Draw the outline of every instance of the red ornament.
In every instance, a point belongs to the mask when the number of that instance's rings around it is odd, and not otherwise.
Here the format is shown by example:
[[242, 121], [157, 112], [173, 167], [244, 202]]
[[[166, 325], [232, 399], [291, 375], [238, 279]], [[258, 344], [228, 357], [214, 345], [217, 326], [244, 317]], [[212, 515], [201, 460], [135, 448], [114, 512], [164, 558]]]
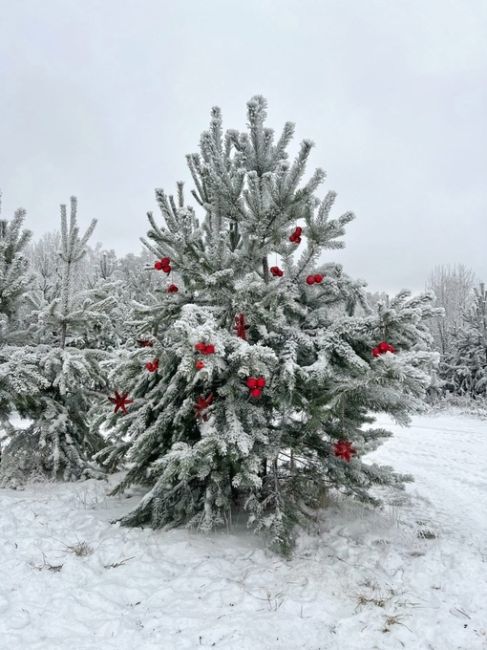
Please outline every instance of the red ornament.
[[200, 370], [204, 368], [205, 367], [205, 363], [203, 361], [199, 360], [198, 359], [195, 363], [195, 366], [196, 370]]
[[306, 279], [306, 283], [309, 285], [313, 285], [316, 282], [315, 277], [314, 275], [308, 275]]
[[153, 345], [154, 345], [152, 341], [145, 339], [138, 339], [137, 342], [138, 346], [142, 348], [147, 347], [153, 347]]
[[168, 257], [164, 257], [154, 263], [154, 268], [157, 270], [161, 270], [169, 274], [172, 269], [170, 265], [170, 258]]
[[372, 355], [376, 358], [383, 354], [387, 352], [396, 353], [397, 351], [395, 347], [391, 344], [390, 344], [385, 341], [381, 341], [372, 351]]
[[298, 226], [299, 227], [296, 227], [293, 233], [289, 236], [289, 240], [294, 243], [299, 244], [301, 241], [302, 228]]
[[203, 342], [198, 342], [200, 343], [195, 344], [195, 349], [199, 352], [204, 355], [208, 355], [216, 353], [215, 352], [215, 345], [211, 344], [207, 344]]
[[284, 273], [278, 266], [272, 266], [274, 267], [270, 267], [270, 271], [273, 276], [277, 277], [281, 277], [285, 274]]
[[207, 414], [203, 412], [213, 403], [213, 396], [211, 393], [205, 398], [204, 396], [200, 396], [197, 400], [194, 406], [196, 413], [197, 417], [202, 417], [206, 421], [208, 418]]
[[247, 378], [246, 383], [247, 386], [250, 390], [250, 396], [258, 398], [262, 395], [262, 391], [266, 384], [266, 380], [263, 376], [255, 377], [252, 376]]
[[152, 362], [150, 361], [145, 364], [146, 369], [150, 372], [156, 372], [158, 369], [159, 364], [159, 360], [158, 359], [154, 359]]
[[167, 291], [169, 293], [175, 293], [179, 291], [178, 287], [174, 284], [170, 284], [167, 288], [166, 292]]
[[107, 397], [115, 406], [114, 411], [115, 414], [119, 409], [125, 414], [127, 414], [126, 406], [131, 403], [133, 403], [133, 400], [129, 399], [127, 393], [119, 394], [118, 391], [115, 391], [114, 397]]
[[245, 315], [242, 313], [235, 316], [235, 329], [238, 337], [242, 338], [243, 340], [247, 340], [246, 330], [250, 327], [246, 324]]
[[356, 454], [356, 450], [353, 447], [351, 442], [343, 440], [340, 440], [333, 445], [334, 454], [338, 457], [347, 462], [350, 462], [352, 456]]
[[324, 277], [322, 274], [316, 274], [314, 275], [315, 283], [321, 283]]

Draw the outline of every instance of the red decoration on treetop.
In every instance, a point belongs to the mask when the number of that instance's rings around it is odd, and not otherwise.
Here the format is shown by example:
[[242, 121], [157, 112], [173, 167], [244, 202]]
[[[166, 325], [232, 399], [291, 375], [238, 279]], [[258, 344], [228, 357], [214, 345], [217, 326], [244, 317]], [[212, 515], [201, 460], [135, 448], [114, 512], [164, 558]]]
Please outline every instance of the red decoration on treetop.
[[339, 440], [341, 441], [336, 442], [333, 446], [334, 455], [338, 457], [347, 462], [350, 462], [352, 456], [357, 453], [353, 446], [351, 442], [343, 440]]
[[390, 344], [385, 341], [381, 341], [372, 351], [372, 355], [376, 358], [383, 354], [387, 352], [396, 353], [397, 351], [395, 347], [391, 344]]
[[272, 266], [274, 267], [270, 267], [270, 271], [273, 276], [277, 277], [281, 277], [285, 274], [284, 273], [278, 266]]
[[127, 414], [126, 406], [131, 403], [133, 403], [133, 400], [128, 398], [128, 393], [119, 394], [118, 391], [115, 391], [114, 397], [107, 397], [115, 406], [114, 411], [115, 414], [119, 409], [125, 414]]
[[175, 293], [179, 291], [178, 287], [174, 284], [170, 284], [167, 288], [166, 291], [169, 293]]
[[205, 363], [201, 360], [197, 360], [195, 363], [195, 366], [196, 370], [200, 370], [204, 368], [205, 367]]
[[296, 227], [294, 231], [289, 237], [289, 241], [290, 241], [298, 245], [301, 241], [302, 228], [298, 226], [299, 227]]
[[243, 340], [247, 340], [246, 330], [248, 329], [248, 325], [246, 324], [245, 315], [242, 313], [235, 315], [235, 326], [236, 332], [238, 337], [242, 338]]

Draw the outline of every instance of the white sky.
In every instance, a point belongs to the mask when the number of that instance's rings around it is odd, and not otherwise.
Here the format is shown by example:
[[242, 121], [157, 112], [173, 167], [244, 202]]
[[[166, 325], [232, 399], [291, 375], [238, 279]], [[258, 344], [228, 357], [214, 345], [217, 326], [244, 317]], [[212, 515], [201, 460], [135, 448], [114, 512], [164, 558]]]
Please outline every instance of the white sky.
[[20, 205], [28, 209], [28, 224], [37, 235], [58, 227], [58, 205], [74, 193], [79, 198], [81, 223], [98, 218], [96, 240], [121, 253], [139, 250], [138, 237], [146, 233], [146, 210], [155, 210], [154, 187], [173, 191], [176, 180], [187, 178], [184, 155], [195, 150], [212, 105], [221, 105], [227, 127], [243, 128], [246, 102], [253, 94], [264, 94], [269, 101], [269, 125], [278, 130], [287, 119], [297, 123], [297, 139], [309, 137], [317, 144], [311, 161], [329, 172], [325, 190], [334, 189], [340, 194], [336, 214], [351, 208], [358, 217], [349, 227], [345, 252], [330, 252], [330, 258], [343, 263], [348, 274], [366, 279], [372, 289], [421, 288], [433, 265], [462, 262], [487, 281], [487, 2], [483, 0], [239, 0], [129, 0], [0, 0], [0, 183], [3, 193], [3, 217]]

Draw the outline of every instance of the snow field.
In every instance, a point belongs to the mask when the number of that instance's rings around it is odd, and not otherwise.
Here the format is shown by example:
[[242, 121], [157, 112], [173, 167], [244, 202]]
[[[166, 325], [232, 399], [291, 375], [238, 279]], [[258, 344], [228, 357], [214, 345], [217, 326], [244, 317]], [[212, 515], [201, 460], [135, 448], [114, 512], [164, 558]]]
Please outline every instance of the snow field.
[[102, 480], [70, 484], [35, 484], [22, 491], [0, 490], [0, 650], [159, 650], [213, 648], [244, 650], [362, 650], [404, 648], [414, 650], [480, 650], [487, 647], [487, 421], [445, 413], [438, 417], [416, 416], [410, 429], [398, 427], [382, 417], [378, 424], [390, 426], [396, 434], [371, 457], [417, 477], [404, 495], [387, 491], [385, 508], [375, 511], [342, 498], [322, 512], [318, 533], [303, 535], [291, 562], [267, 552], [261, 539], [247, 532], [241, 525], [209, 535], [184, 530], [160, 531], [121, 528], [108, 522], [131, 508], [141, 494], [107, 498], [108, 484]]

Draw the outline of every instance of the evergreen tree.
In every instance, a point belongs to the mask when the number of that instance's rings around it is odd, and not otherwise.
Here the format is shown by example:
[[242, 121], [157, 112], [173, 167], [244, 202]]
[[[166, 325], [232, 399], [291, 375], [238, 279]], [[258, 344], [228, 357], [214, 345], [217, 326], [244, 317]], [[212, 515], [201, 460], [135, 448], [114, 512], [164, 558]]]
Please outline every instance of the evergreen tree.
[[103, 446], [103, 439], [97, 430], [92, 427], [87, 413], [105, 389], [105, 381], [99, 364], [107, 358], [104, 350], [88, 347], [83, 337], [90, 324], [102, 323], [112, 302], [105, 295], [99, 302], [73, 295], [72, 282], [78, 262], [85, 256], [87, 242], [96, 224], [94, 219], [84, 236], [80, 237], [77, 222], [77, 200], [72, 197], [70, 217], [68, 221], [66, 206], [61, 205], [61, 233], [59, 254], [62, 264], [61, 294], [49, 304], [42, 304], [36, 314], [37, 332], [31, 331], [31, 342], [39, 341], [38, 345], [26, 345], [11, 351], [11, 362], [23, 367], [31, 380], [25, 390], [18, 390], [16, 405], [20, 415], [33, 421], [27, 430], [17, 433], [5, 451], [0, 470], [0, 480], [5, 484], [17, 484], [34, 475], [43, 475], [70, 480], [97, 474], [98, 470], [89, 460]]
[[474, 289], [472, 306], [464, 312], [463, 322], [461, 326], [456, 329], [453, 335], [454, 344], [451, 353], [447, 355], [442, 366], [442, 373], [447, 391], [460, 395], [467, 395], [474, 398], [487, 397], [487, 292], [482, 282], [479, 287]]
[[367, 464], [361, 457], [378, 446], [390, 433], [373, 425], [372, 412], [388, 412], [402, 422], [423, 397], [434, 356], [426, 351], [431, 339], [424, 320], [431, 315], [431, 296], [409, 297], [406, 291], [374, 314], [367, 308], [363, 283], [351, 280], [337, 263], [319, 261], [323, 250], [341, 248], [346, 225], [354, 218], [349, 212], [334, 220], [329, 217], [336, 193], [319, 200], [315, 192], [326, 176], [320, 168], [302, 182], [313, 143], [305, 139], [292, 163], [286, 151], [295, 127], [287, 122], [279, 139], [265, 126], [266, 102], [261, 96], [248, 102], [248, 132], [223, 131], [220, 110], [213, 108], [209, 130], [201, 135], [200, 153], [186, 157], [195, 186], [192, 195], [202, 216], [185, 203], [181, 182], [175, 199], [158, 189], [155, 194], [164, 219], [162, 225], [149, 213], [150, 230], [144, 243], [156, 259], [154, 272], [162, 279], [156, 304], [136, 304], [135, 313], [139, 320], [138, 348], [127, 352], [112, 378], [115, 408], [107, 423], [112, 429], [110, 444], [101, 455], [109, 467], [126, 458], [131, 465], [115, 494], [136, 483], [148, 486], [148, 491], [138, 506], [120, 521], [127, 526], [148, 523], [155, 527], [189, 524], [206, 530], [229, 520], [234, 507], [248, 512], [251, 527], [269, 532], [272, 544], [285, 553], [292, 548], [297, 524], [305, 524], [320, 505], [325, 489], [336, 488], [370, 503], [378, 502], [370, 487], [387, 484], [400, 488], [409, 477], [395, 473], [391, 468]]
[[13, 335], [18, 324], [17, 318], [22, 301], [29, 288], [32, 279], [28, 268], [28, 264], [25, 254], [25, 248], [31, 237], [31, 231], [22, 229], [26, 213], [22, 208], [15, 212], [14, 217], [11, 221], [0, 219], [0, 322], [1, 330], [4, 341], [8, 334]]
[[21, 341], [20, 322], [19, 314], [31, 282], [31, 277], [25, 255], [25, 248], [31, 236], [31, 231], [23, 229], [25, 214], [24, 209], [18, 209], [11, 221], [0, 219], [0, 427], [4, 432], [12, 433], [9, 417], [15, 407], [16, 396], [20, 390], [26, 389], [29, 383], [22, 365], [17, 366], [12, 356], [16, 339]]

